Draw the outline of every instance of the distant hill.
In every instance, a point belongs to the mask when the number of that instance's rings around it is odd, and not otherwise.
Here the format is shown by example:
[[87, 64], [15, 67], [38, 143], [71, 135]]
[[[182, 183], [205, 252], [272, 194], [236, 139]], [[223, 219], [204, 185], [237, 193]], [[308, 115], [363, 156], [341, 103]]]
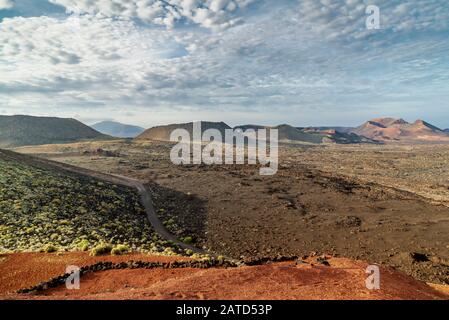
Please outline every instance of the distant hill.
[[110, 121], [102, 121], [104, 122], [97, 123], [91, 126], [94, 129], [104, 134], [116, 137], [125, 138], [134, 138], [144, 132], [145, 130], [144, 128], [137, 126], [130, 125], [124, 124], [118, 122]]
[[[169, 141], [171, 132], [177, 129], [186, 129], [192, 137], [192, 123], [184, 123], [182, 124], [175, 124], [150, 128], [136, 138], [136, 140], [152, 140]], [[313, 134], [305, 133], [289, 125], [282, 125], [274, 128], [279, 129], [279, 140], [291, 140], [315, 143], [322, 143], [322, 137]], [[225, 138], [225, 129], [233, 129], [223, 122], [201, 122], [202, 132], [208, 129], [216, 129], [220, 131]], [[263, 129], [268, 127], [257, 125], [244, 125], [235, 127], [234, 129], [241, 129], [244, 131], [248, 129], [255, 129], [253, 130]]]
[[292, 126], [286, 124], [282, 124], [274, 127], [267, 126], [253, 125], [242, 125], [234, 127], [234, 129], [240, 129], [244, 131], [251, 129], [256, 131], [260, 129], [278, 129], [278, 137], [280, 141], [300, 141], [314, 143], [322, 143], [322, 139], [314, 134], [306, 133]]
[[[191, 137], [193, 136], [193, 122], [189, 122], [191, 123], [174, 124], [154, 127], [146, 130], [143, 133], [136, 137], [136, 140], [151, 140], [166, 141], [170, 141], [170, 136], [173, 131], [177, 129], [184, 129], [188, 131]], [[205, 122], [201, 122], [202, 133], [209, 129], [216, 129], [221, 132], [223, 137], [225, 133], [225, 129], [232, 129], [226, 123], [222, 122]]]
[[[279, 140], [284, 141], [292, 141], [312, 143], [318, 144], [325, 143], [350, 144], [357, 143], [378, 143], [378, 142], [349, 132], [352, 128], [347, 127], [294, 127], [285, 124], [274, 127], [272, 127], [279, 130]], [[243, 130], [252, 129], [256, 130], [258, 129], [269, 128], [264, 126], [254, 125], [244, 125], [235, 127]], [[337, 132], [337, 128], [342, 130]]]
[[365, 137], [351, 132], [345, 131], [338, 131], [334, 129], [325, 129], [328, 127], [319, 127], [321, 128], [314, 127], [310, 127], [312, 128], [307, 128], [301, 129], [305, 132], [312, 133], [319, 135], [323, 137], [323, 142], [328, 142], [340, 144], [354, 144], [361, 143], [378, 144], [382, 142], [376, 140]]
[[49, 117], [38, 117], [19, 115], [14, 116], [0, 116], [0, 147], [5, 148], [9, 148], [22, 146], [61, 143], [65, 143], [86, 140], [99, 140], [110, 139], [111, 137], [107, 136], [74, 119], [70, 119]]
[[351, 127], [333, 126], [323, 126], [319, 127], [297, 127], [298, 129], [303, 130], [314, 130], [318, 132], [323, 131], [323, 132], [328, 131], [334, 131], [342, 133], [350, 133], [354, 128], [355, 127]]
[[[332, 129], [326, 130], [321, 130], [314, 128], [297, 128], [286, 124], [273, 127], [258, 125], [242, 125], [234, 127], [233, 130], [238, 129], [245, 131], [249, 129], [255, 130], [272, 128], [278, 130], [278, 136], [280, 141], [289, 142], [302, 142], [318, 144], [325, 143], [336, 143], [340, 144], [361, 143], [377, 143], [374, 140], [359, 136], [354, 133], [344, 133], [336, 131]], [[136, 138], [136, 140], [150, 140], [169, 141], [171, 132], [177, 129], [186, 129], [192, 137], [192, 123], [184, 123], [182, 124], [174, 124], [154, 127], [147, 130]], [[221, 132], [223, 137], [225, 136], [225, 129], [232, 129], [232, 128], [223, 122], [202, 122], [202, 132], [208, 129], [217, 129]]]
[[324, 137], [318, 134], [303, 131], [299, 129], [289, 125], [283, 124], [273, 128], [278, 129], [279, 137], [279, 141], [299, 141], [304, 142], [315, 143], [319, 144], [324, 142], [323, 139]]
[[369, 121], [354, 129], [352, 132], [365, 137], [368, 138], [381, 141], [395, 141], [418, 142], [449, 142], [449, 134], [446, 132], [422, 120], [418, 120], [413, 123], [410, 123], [402, 119], [388, 118], [378, 118]]
[[234, 129], [239, 129], [243, 131], [249, 130], [250, 129], [254, 130], [265, 129], [269, 128], [268, 126], [256, 125], [248, 124], [250, 125], [242, 125], [234, 127]]

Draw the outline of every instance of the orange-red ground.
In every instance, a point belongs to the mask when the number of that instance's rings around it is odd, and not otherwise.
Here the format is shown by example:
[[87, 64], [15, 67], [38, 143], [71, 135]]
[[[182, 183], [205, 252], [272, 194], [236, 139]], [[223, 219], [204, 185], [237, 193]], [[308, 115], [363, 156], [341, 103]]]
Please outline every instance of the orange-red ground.
[[80, 290], [68, 290], [63, 286], [34, 295], [20, 295], [13, 293], [18, 289], [31, 286], [64, 273], [67, 265], [85, 266], [101, 261], [117, 262], [134, 260], [166, 262], [183, 259], [175, 257], [152, 256], [139, 254], [116, 256], [92, 257], [85, 253], [44, 254], [40, 253], [23, 253], [10, 255], [0, 256], [0, 299], [449, 299], [448, 290], [445, 286], [430, 286], [389, 268], [381, 268], [381, 290], [368, 290], [365, 285], [366, 276], [365, 271], [367, 263], [340, 258], [329, 258], [330, 267], [319, 264], [312, 258], [305, 264], [296, 264], [292, 262], [274, 263], [265, 265], [223, 269], [218, 268], [204, 269], [188, 269], [118, 270], [103, 271], [89, 274], [82, 277]]
[[100, 256], [94, 257], [84, 252], [68, 252], [66, 253], [53, 254], [41, 253], [18, 253], [6, 255], [0, 255], [0, 296], [9, 293], [17, 291], [18, 289], [30, 287], [44, 281], [46, 281], [53, 277], [65, 274], [67, 266], [74, 265], [79, 267], [91, 265], [101, 261], [120, 262], [126, 262], [131, 260], [138, 261], [143, 261], [166, 262], [178, 260], [186, 260], [186, 258], [159, 256], [153, 256], [142, 254], [131, 254], [120, 256]]

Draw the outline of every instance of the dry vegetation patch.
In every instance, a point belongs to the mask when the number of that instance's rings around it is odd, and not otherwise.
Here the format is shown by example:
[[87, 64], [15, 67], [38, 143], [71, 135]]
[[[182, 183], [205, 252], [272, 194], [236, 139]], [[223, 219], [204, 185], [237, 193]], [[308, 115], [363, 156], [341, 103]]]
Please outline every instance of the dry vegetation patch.
[[[110, 253], [113, 249], [115, 254], [130, 251], [143, 251], [162, 252], [171, 245], [156, 234], [147, 219], [145, 211], [139, 202], [139, 196], [134, 190], [82, 176], [71, 175], [59, 172], [41, 169], [0, 156], [0, 250], [4, 252], [41, 251], [49, 253], [58, 251], [77, 250], [85, 251], [90, 250], [95, 254]], [[110, 248], [110, 250], [100, 250], [102, 246]]]

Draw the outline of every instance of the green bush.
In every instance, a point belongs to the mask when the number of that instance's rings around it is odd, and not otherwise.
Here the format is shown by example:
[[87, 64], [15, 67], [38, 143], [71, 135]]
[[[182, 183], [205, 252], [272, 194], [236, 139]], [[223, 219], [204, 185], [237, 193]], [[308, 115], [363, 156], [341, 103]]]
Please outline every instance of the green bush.
[[49, 253], [53, 253], [58, 251], [58, 248], [55, 246], [51, 244], [49, 244], [45, 246], [43, 250], [44, 252]]
[[190, 236], [186, 236], [188, 237], [184, 237], [182, 240], [184, 243], [189, 244], [193, 243], [193, 238]]
[[170, 227], [168, 226], [173, 226], [175, 224], [175, 220], [172, 218], [169, 219], [163, 222], [164, 225]]
[[[154, 230], [146, 217], [144, 209], [140, 203], [140, 197], [136, 190], [122, 186], [79, 177], [61, 172], [31, 166], [19, 160], [12, 160], [0, 154], [0, 250], [7, 252], [15, 252], [32, 251], [49, 252], [74, 250], [90, 252], [92, 249], [92, 255], [109, 254], [113, 248], [121, 244], [126, 244], [129, 248], [144, 252], [150, 249], [159, 252], [169, 245], [178, 253], [178, 248], [162, 239]], [[175, 219], [166, 218], [166, 222], [172, 230], [176, 227]], [[114, 254], [123, 253], [124, 249], [116, 248]]]
[[88, 251], [90, 245], [89, 241], [85, 240], [83, 240], [78, 244], [78, 248], [82, 251]]
[[164, 256], [165, 255], [171, 256], [176, 255], [176, 254], [171, 247], [167, 247], [163, 252]]
[[92, 255], [90, 256], [96, 256], [110, 254], [113, 248], [110, 244], [99, 244], [91, 250], [90, 254]]
[[125, 245], [117, 245], [111, 250], [111, 254], [114, 255], [121, 255], [130, 251], [128, 247]]

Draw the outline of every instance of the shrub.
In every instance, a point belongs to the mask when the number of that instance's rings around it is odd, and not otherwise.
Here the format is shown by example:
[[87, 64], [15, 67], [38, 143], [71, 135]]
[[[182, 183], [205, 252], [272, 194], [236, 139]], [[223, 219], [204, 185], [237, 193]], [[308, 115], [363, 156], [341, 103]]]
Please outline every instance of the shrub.
[[190, 236], [186, 236], [188, 237], [184, 237], [182, 241], [187, 244], [189, 244], [193, 243], [193, 238]]
[[129, 252], [129, 248], [125, 245], [118, 245], [112, 249], [111, 252], [112, 255], [121, 255], [125, 253]]
[[93, 256], [105, 255], [111, 253], [112, 247], [110, 244], [99, 244], [91, 250], [90, 254]]
[[176, 255], [176, 254], [171, 247], [167, 247], [163, 252], [164, 255], [172, 256]]
[[89, 249], [89, 245], [90, 245], [89, 241], [85, 240], [83, 240], [78, 244], [78, 248], [82, 251], [87, 251]]
[[172, 218], [169, 219], [163, 222], [164, 225], [169, 227], [174, 225], [175, 224], [175, 220]]
[[59, 238], [59, 235], [55, 233], [54, 233], [50, 235], [50, 239], [53, 240], [57, 240], [55, 239]]
[[49, 253], [57, 252], [58, 250], [59, 249], [55, 246], [51, 244], [49, 244], [45, 246], [43, 250], [44, 252]]

